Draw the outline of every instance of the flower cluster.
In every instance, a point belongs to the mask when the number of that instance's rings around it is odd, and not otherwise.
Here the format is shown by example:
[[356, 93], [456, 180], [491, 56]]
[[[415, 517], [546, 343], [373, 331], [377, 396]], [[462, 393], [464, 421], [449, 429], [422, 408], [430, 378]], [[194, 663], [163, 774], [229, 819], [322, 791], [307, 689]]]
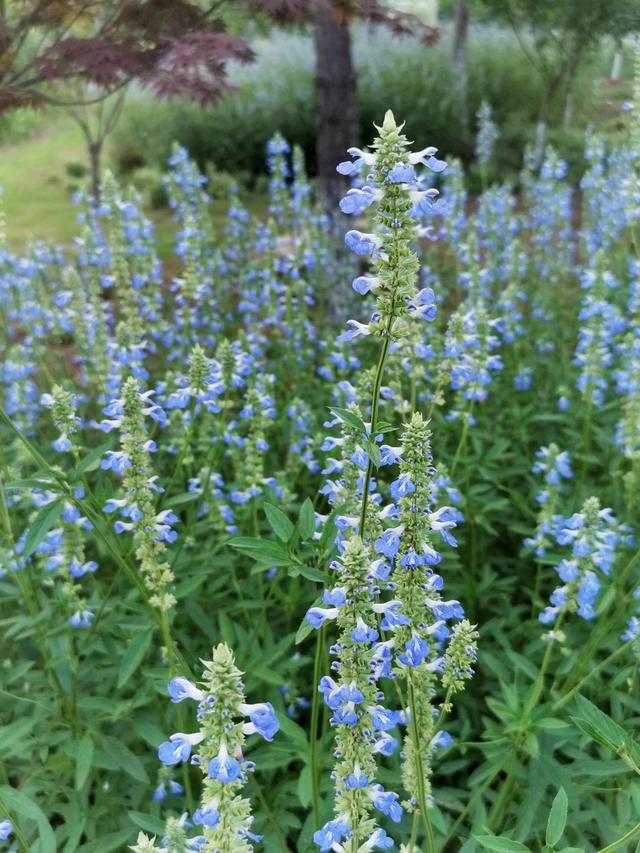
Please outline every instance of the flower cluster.
[[53, 444], [53, 448], [59, 453], [71, 450], [72, 442], [69, 436], [73, 435], [80, 428], [80, 420], [77, 415], [77, 402], [74, 394], [66, 391], [59, 385], [54, 385], [50, 394], [42, 394], [41, 404], [51, 410], [52, 419], [60, 434]]
[[[333, 775], [336, 787], [335, 817], [315, 833], [314, 839], [320, 850], [338, 849], [352, 851], [383, 849], [388, 838], [372, 816], [373, 808], [397, 821], [403, 813], [396, 794], [384, 790], [376, 780], [375, 754], [390, 754], [396, 743], [388, 733], [399, 721], [398, 714], [381, 705], [382, 695], [377, 687], [378, 679], [388, 665], [388, 652], [384, 643], [376, 644], [379, 634], [375, 626], [377, 617], [381, 615], [391, 624], [403, 618], [397, 609], [397, 601], [386, 605], [375, 602], [371, 574], [375, 569], [370, 563], [369, 550], [358, 536], [354, 535], [346, 541], [342, 554], [331, 566], [337, 577], [335, 586], [324, 593], [325, 608], [310, 608], [306, 618], [316, 627], [328, 620], [336, 621], [338, 636], [331, 650], [336, 659], [332, 665], [336, 677], [323, 676], [319, 687], [335, 728], [335, 765]], [[333, 847], [349, 838], [345, 846]]]
[[490, 162], [493, 152], [494, 146], [499, 136], [499, 131], [492, 118], [492, 112], [491, 105], [484, 99], [479, 108], [476, 116], [478, 124], [478, 132], [476, 138], [476, 159], [479, 165], [483, 168]]
[[357, 230], [349, 230], [344, 238], [347, 248], [359, 255], [370, 255], [372, 262], [371, 272], [353, 279], [353, 288], [360, 294], [373, 293], [376, 298], [375, 310], [366, 324], [351, 319], [341, 340], [351, 340], [360, 335], [379, 335], [389, 342], [407, 333], [407, 322], [411, 317], [429, 321], [435, 318], [436, 310], [433, 290], [427, 287], [416, 292], [415, 285], [419, 262], [412, 248], [417, 236], [417, 219], [433, 206], [438, 190], [419, 188], [415, 167], [421, 163], [436, 173], [445, 169], [445, 163], [435, 158], [436, 148], [429, 148], [411, 154], [408, 141], [396, 124], [392, 113], [388, 112], [370, 153], [354, 148], [348, 150], [354, 160], [339, 164], [338, 169], [342, 174], [362, 176], [363, 186], [349, 191], [341, 203], [343, 213], [358, 215], [375, 202], [376, 233], [364, 233]]
[[553, 443], [546, 447], [541, 447], [536, 453], [536, 461], [531, 469], [534, 474], [542, 474], [545, 486], [536, 496], [536, 500], [540, 507], [537, 518], [534, 536], [524, 539], [525, 546], [533, 548], [536, 557], [542, 557], [555, 539], [564, 519], [558, 512], [563, 480], [571, 479], [573, 475], [568, 452], [560, 450], [557, 444]]
[[571, 546], [571, 555], [562, 559], [555, 568], [558, 575], [563, 584], [555, 589], [550, 598], [550, 604], [538, 617], [543, 624], [552, 624], [567, 613], [574, 612], [586, 621], [596, 618], [597, 602], [603, 579], [611, 575], [618, 546], [628, 540], [628, 533], [625, 526], [618, 523], [609, 508], [601, 508], [597, 498], [592, 497], [585, 502], [581, 510], [559, 524], [556, 540], [561, 546]]
[[[391, 755], [396, 743], [390, 732], [398, 725], [407, 725], [403, 756], [403, 777], [409, 796], [405, 807], [427, 809], [431, 760], [436, 747], [450, 744], [450, 737], [436, 728], [432, 698], [440, 685], [448, 692], [442, 710], [450, 708], [449, 699], [472, 673], [476, 632], [467, 621], [451, 634], [447, 622], [461, 620], [465, 613], [458, 601], [442, 598], [443, 580], [432, 570], [441, 558], [433, 543], [434, 535], [456, 547], [451, 531], [462, 515], [451, 507], [432, 508], [432, 486], [436, 473], [432, 465], [428, 424], [415, 412], [404, 427], [400, 446], [382, 443], [386, 427], [377, 420], [379, 397], [401, 401], [401, 388], [396, 382], [385, 387], [382, 374], [389, 347], [395, 358], [407, 359], [404, 337], [413, 348], [411, 319], [433, 320], [436, 312], [434, 291], [428, 286], [415, 293], [419, 262], [412, 248], [418, 236], [417, 219], [434, 206], [436, 190], [421, 190], [414, 168], [420, 161], [438, 173], [444, 167], [431, 148], [414, 154], [389, 112], [371, 152], [349, 149], [355, 162], [341, 163], [337, 170], [363, 179], [341, 202], [342, 212], [359, 215], [374, 204], [376, 233], [348, 232], [344, 242], [357, 254], [371, 254], [372, 271], [353, 280], [355, 292], [375, 294], [376, 304], [368, 325], [352, 320], [341, 341], [372, 335], [382, 338], [382, 351], [376, 375], [363, 370], [358, 388], [346, 387], [348, 408], [334, 410], [343, 435], [325, 438], [321, 451], [340, 450], [339, 458], [329, 457], [324, 474], [340, 474], [337, 480], [329, 479], [322, 491], [342, 512], [336, 518], [339, 554], [330, 567], [336, 574], [335, 584], [324, 592], [322, 604], [309, 609], [306, 620], [315, 628], [335, 624], [337, 638], [331, 647], [334, 677], [323, 676], [319, 687], [335, 728], [336, 760], [332, 776], [336, 787], [334, 817], [314, 834], [319, 849], [355, 852], [391, 847], [392, 841], [376, 822], [373, 809], [399, 822], [402, 812], [399, 796], [377, 783], [377, 756]], [[395, 711], [386, 707], [380, 679], [395, 679], [401, 697], [405, 688], [407, 706]], [[372, 477], [372, 464], [381, 469], [398, 465], [398, 475], [389, 486], [390, 503], [385, 505], [378, 481]], [[362, 422], [359, 400], [373, 387], [371, 423]], [[450, 484], [443, 474], [439, 487], [446, 491]], [[456, 638], [448, 653], [444, 648], [448, 637]]]
[[171, 526], [179, 520], [171, 510], [156, 511], [156, 496], [164, 491], [157, 483], [157, 475], [153, 474], [150, 454], [156, 450], [156, 442], [148, 437], [145, 421], [147, 415], [160, 424], [164, 423], [166, 416], [163, 410], [151, 400], [152, 391], [140, 392], [137, 381], [131, 377], [125, 381], [122, 390], [122, 397], [112, 400], [104, 410], [108, 418], [101, 422], [101, 428], [106, 431], [119, 428], [121, 437], [121, 451], [108, 451], [100, 466], [112, 470], [122, 477], [125, 498], [110, 498], [103, 508], [106, 513], [117, 513], [122, 517], [113, 525], [116, 532], [132, 531], [136, 547], [136, 553], [145, 582], [152, 593], [151, 602], [161, 610], [168, 610], [176, 601], [168, 589], [174, 575], [165, 559], [166, 544], [175, 541], [177, 535]]
[[[251, 830], [253, 819], [249, 800], [242, 795], [248, 776], [256, 768], [244, 755], [245, 738], [258, 733], [267, 741], [272, 741], [280, 727], [271, 703], [246, 704], [241, 672], [236, 667], [233, 654], [225, 643], [213, 648], [212, 660], [204, 662], [205, 669], [200, 687], [183, 677], [175, 677], [167, 687], [173, 703], [191, 700], [197, 703], [198, 731], [193, 733], [176, 732], [158, 748], [159, 760], [168, 767], [187, 762], [200, 768], [203, 776], [201, 803], [188, 824], [185, 814], [180, 821], [167, 824], [167, 836], [159, 849], [152, 840], [142, 834], [134, 851], [171, 849], [171, 831], [182, 833], [183, 849], [196, 850], [202, 853], [250, 853], [253, 849], [252, 842], [261, 840]], [[185, 831], [192, 824], [200, 828], [200, 835], [187, 839]]]

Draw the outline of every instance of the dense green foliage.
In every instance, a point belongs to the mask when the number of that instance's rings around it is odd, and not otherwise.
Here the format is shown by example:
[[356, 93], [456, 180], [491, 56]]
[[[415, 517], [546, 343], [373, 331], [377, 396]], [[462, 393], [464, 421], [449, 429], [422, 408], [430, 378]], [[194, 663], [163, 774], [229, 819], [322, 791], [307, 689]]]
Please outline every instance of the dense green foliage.
[[[359, 139], [367, 140], [370, 126], [387, 104], [406, 118], [407, 131], [413, 139], [437, 138], [441, 149], [469, 163], [473, 158], [474, 117], [482, 100], [489, 101], [504, 139], [494, 163], [501, 174], [517, 172], [526, 145], [532, 141], [545, 85], [510, 31], [489, 27], [472, 28], [469, 41], [469, 127], [461, 111], [452, 75], [450, 38], [445, 37], [431, 48], [410, 37], [395, 38], [383, 30], [354, 27], [354, 59], [358, 75]], [[143, 94], [132, 94], [113, 139], [114, 157], [123, 170], [144, 164], [162, 170], [175, 139], [188, 149], [203, 168], [209, 162], [218, 169], [248, 180], [264, 172], [263, 150], [275, 127], [288, 139], [302, 147], [309, 162], [314, 162], [314, 135], [313, 54], [311, 37], [275, 32], [265, 41], [256, 42], [257, 62], [231, 71], [237, 91], [209, 110], [181, 100], [159, 103]], [[552, 142], [579, 172], [582, 168], [582, 132], [587, 123], [602, 124], [602, 112], [594, 107], [594, 76], [608, 74], [610, 58], [609, 50], [585, 63], [575, 84], [574, 123], [570, 129], [559, 128], [562, 102], [554, 106]]]
[[[166, 819], [194, 809], [200, 798], [201, 770], [187, 763], [174, 770], [159, 766], [156, 751], [172, 732], [192, 732], [195, 712], [165, 695], [171, 675], [198, 680], [213, 645], [228, 643], [245, 678], [246, 696], [272, 702], [281, 726], [272, 744], [248, 739], [247, 756], [257, 767], [246, 788], [265, 851], [313, 850], [312, 834], [332, 816], [333, 728], [317, 697], [318, 676], [328, 673], [332, 623], [314, 635], [305, 615], [330, 581], [342, 506], [328, 504], [326, 482], [351, 477], [351, 500], [357, 497], [358, 465], [374, 477], [384, 506], [396, 475], [364, 425], [371, 418], [389, 446], [405, 441], [412, 410], [429, 420], [433, 461], [440, 484], [433, 506], [453, 504], [460, 513], [456, 547], [444, 547], [437, 572], [479, 631], [477, 672], [445, 721], [454, 743], [429, 756], [433, 798], [421, 851], [599, 851], [635, 848], [640, 798], [637, 684], [640, 470], [640, 300], [638, 247], [637, 152], [589, 138], [583, 196], [574, 196], [555, 152], [548, 151], [541, 169], [527, 161], [518, 206], [509, 186], [493, 184], [473, 204], [465, 195], [460, 164], [452, 163], [441, 184], [447, 213], [429, 220], [435, 232], [415, 246], [409, 191], [382, 184], [377, 240], [394, 233], [393, 254], [374, 256], [374, 268], [385, 284], [379, 306], [397, 286], [408, 306], [419, 254], [422, 286], [436, 290], [437, 318], [429, 323], [403, 316], [402, 334], [389, 348], [376, 315], [359, 337], [335, 342], [347, 318], [368, 312], [348, 284], [369, 262], [345, 257], [341, 235], [314, 209], [298, 150], [291, 182], [281, 138], [272, 144], [269, 222], [249, 218], [232, 192], [225, 226], [213, 232], [199, 174], [177, 149], [167, 187], [175, 211], [177, 257], [162, 266], [138, 199], [107, 180], [98, 216], [85, 204], [80, 238], [67, 254], [39, 243], [18, 257], [3, 247], [0, 257], [2, 392], [0, 467], [0, 608], [4, 637], [0, 685], [2, 766], [0, 812], [17, 829], [12, 843], [23, 852], [107, 853], [134, 844], [138, 829], [163, 837]], [[594, 528], [606, 538], [574, 554], [580, 577], [598, 578], [596, 595], [568, 580], [553, 620], [539, 621], [580, 532]], [[569, 452], [572, 472], [543, 482], [539, 447]], [[380, 762], [379, 779], [386, 789], [402, 791], [399, 750]], [[407, 814], [385, 829], [411, 851], [421, 827]], [[186, 791], [156, 800], [172, 776]], [[381, 681], [387, 703], [397, 703], [393, 680]], [[368, 510], [382, 531], [395, 522], [378, 517], [373, 498]], [[140, 515], [117, 515], [133, 494]], [[542, 530], [540, 513], [551, 509], [558, 520]], [[544, 547], [523, 540], [546, 535]], [[447, 699], [435, 698], [444, 718]]]

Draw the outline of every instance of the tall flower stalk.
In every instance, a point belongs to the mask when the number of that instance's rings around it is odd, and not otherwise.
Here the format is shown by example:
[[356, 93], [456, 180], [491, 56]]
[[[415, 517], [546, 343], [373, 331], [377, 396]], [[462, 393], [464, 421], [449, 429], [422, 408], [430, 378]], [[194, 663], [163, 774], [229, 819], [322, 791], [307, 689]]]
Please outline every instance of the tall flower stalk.
[[[441, 560], [430, 539], [438, 531], [446, 543], [456, 545], [449, 531], [460, 515], [446, 506], [434, 512], [431, 505], [432, 469], [428, 426], [419, 414], [408, 415], [401, 446], [379, 445], [389, 426], [378, 421], [384, 375], [391, 346], [411, 334], [413, 320], [433, 320], [436, 314], [434, 291], [429, 286], [418, 290], [419, 261], [415, 249], [421, 216], [432, 208], [438, 190], [421, 188], [414, 167], [421, 162], [437, 173], [445, 167], [432, 147], [415, 153], [389, 111], [370, 151], [348, 150], [354, 161], [339, 164], [338, 172], [359, 177], [361, 186], [350, 190], [340, 204], [344, 213], [359, 215], [375, 204], [373, 234], [350, 229], [344, 242], [354, 253], [371, 257], [371, 270], [352, 281], [356, 293], [374, 293], [377, 302], [367, 324], [351, 319], [339, 341], [345, 343], [361, 336], [380, 338], [377, 365], [372, 375], [369, 423], [361, 422], [357, 388], [348, 409], [334, 410], [343, 428], [343, 438], [326, 438], [323, 449], [342, 448], [342, 460], [330, 459], [325, 473], [340, 472], [341, 482], [329, 481], [323, 491], [348, 514], [337, 516], [339, 558], [330, 566], [337, 574], [336, 585], [324, 592], [324, 607], [311, 607], [306, 618], [316, 628], [335, 621], [338, 638], [331, 648], [335, 678], [324, 676], [319, 685], [335, 728], [336, 760], [333, 775], [336, 787], [334, 818], [314, 834], [319, 849], [358, 853], [392, 846], [392, 840], [376, 824], [372, 808], [399, 822], [403, 810], [397, 794], [378, 785], [376, 755], [391, 755], [396, 741], [388, 732], [397, 725], [407, 724], [403, 761], [408, 810], [422, 813], [428, 852], [436, 849], [429, 816], [429, 764], [436, 747], [451, 742], [436, 731], [435, 718], [441, 720], [450, 708], [450, 699], [472, 672], [476, 633], [466, 621], [450, 632], [446, 621], [462, 619], [464, 613], [458, 601], [444, 601], [440, 595], [443, 584], [431, 567]], [[383, 508], [372, 469], [399, 464], [400, 473], [389, 489], [392, 503]], [[396, 678], [403, 709], [393, 712], [382, 705], [384, 693], [377, 684], [383, 678]], [[431, 702], [442, 671], [446, 697], [439, 714]], [[442, 653], [448, 636], [456, 638], [448, 655]], [[415, 849], [416, 824], [409, 849]]]
[[[370, 410], [370, 429], [373, 436], [378, 420], [381, 388], [390, 345], [408, 332], [407, 321], [413, 317], [433, 321], [436, 313], [433, 292], [429, 287], [415, 292], [420, 262], [414, 248], [418, 237], [418, 217], [432, 206], [438, 190], [419, 190], [414, 166], [422, 163], [435, 172], [445, 169], [445, 163], [436, 159], [437, 148], [428, 148], [412, 153], [409, 149], [409, 142], [389, 110], [369, 153], [352, 147], [349, 152], [355, 162], [342, 162], [337, 168], [342, 174], [355, 175], [370, 167], [362, 189], [351, 189], [340, 204], [344, 213], [360, 214], [372, 203], [376, 204], [373, 220], [376, 233], [365, 233], [351, 229], [345, 236], [346, 247], [358, 255], [370, 255], [372, 260], [371, 273], [354, 279], [353, 288], [360, 293], [374, 292], [376, 299], [375, 310], [366, 324], [348, 320], [349, 331], [342, 336], [343, 341], [362, 335], [379, 337], [381, 344], [376, 371], [374, 376]], [[369, 458], [365, 476], [359, 532], [364, 539], [373, 461]]]

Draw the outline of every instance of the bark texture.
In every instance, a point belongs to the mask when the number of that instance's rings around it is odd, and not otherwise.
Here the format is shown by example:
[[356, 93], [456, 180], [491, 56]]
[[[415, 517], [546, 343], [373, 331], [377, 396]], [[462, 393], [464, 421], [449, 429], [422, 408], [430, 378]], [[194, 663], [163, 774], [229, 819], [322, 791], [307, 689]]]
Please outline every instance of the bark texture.
[[319, 201], [329, 214], [335, 214], [338, 202], [348, 187], [348, 181], [336, 172], [336, 165], [347, 158], [346, 149], [357, 144], [356, 78], [352, 58], [351, 39], [348, 22], [338, 17], [328, 5], [318, 4], [315, 20], [314, 36], [316, 60], [315, 88], [316, 100], [316, 149]]

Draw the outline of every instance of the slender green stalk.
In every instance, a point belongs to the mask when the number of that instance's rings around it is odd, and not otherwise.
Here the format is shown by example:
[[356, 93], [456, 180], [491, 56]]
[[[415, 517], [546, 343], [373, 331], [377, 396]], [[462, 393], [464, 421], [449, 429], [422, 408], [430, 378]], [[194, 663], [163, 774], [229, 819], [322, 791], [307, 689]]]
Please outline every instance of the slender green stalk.
[[414, 812], [412, 822], [412, 826], [411, 835], [409, 840], [408, 849], [407, 853], [414, 853], [417, 839], [418, 828], [419, 822], [419, 817], [418, 812]]
[[[548, 642], [538, 674], [537, 678], [533, 686], [528, 700], [524, 707], [518, 734], [509, 757], [514, 763], [517, 758], [528, 729], [532, 713], [535, 709], [541, 697], [544, 687], [545, 676], [550, 662], [555, 640], [555, 638]], [[503, 812], [509, 801], [514, 785], [513, 770], [509, 770], [500, 790], [496, 801], [489, 815], [487, 823], [487, 828], [493, 831], [494, 827], [498, 824], [502, 817]], [[554, 630], [559, 631], [565, 614], [560, 613]]]
[[320, 706], [320, 691], [316, 688], [320, 680], [325, 639], [325, 629], [323, 625], [317, 633], [313, 678], [314, 690], [312, 700], [310, 727], [310, 764], [313, 814], [315, 827], [320, 826], [320, 780], [317, 750], [318, 742], [318, 725]]
[[451, 477], [453, 477], [462, 453], [466, 446], [467, 439], [469, 428], [469, 419], [470, 411], [467, 417], [465, 417], [458, 445], [455, 452], [450, 471]]
[[411, 722], [410, 729], [414, 747], [418, 793], [418, 807], [422, 817], [426, 838], [426, 853], [435, 853], [435, 840], [429, 816], [424, 779], [424, 770], [420, 745], [420, 733], [417, 726], [417, 716], [414, 690], [410, 673], [407, 677], [409, 706]]
[[[390, 333], [392, 325], [392, 320], [390, 320], [387, 327], [387, 331], [385, 336], [379, 358], [373, 386], [371, 409], [371, 437], [373, 438], [376, 425], [378, 418], [380, 391], [387, 356], [390, 342]], [[359, 530], [360, 537], [364, 539], [370, 482], [373, 468], [372, 460], [369, 457], [364, 481]]]
[[635, 840], [640, 837], [640, 822], [630, 830], [630, 831], [620, 838], [603, 848], [597, 851], [597, 853], [610, 853], [623, 847], [630, 842]]

